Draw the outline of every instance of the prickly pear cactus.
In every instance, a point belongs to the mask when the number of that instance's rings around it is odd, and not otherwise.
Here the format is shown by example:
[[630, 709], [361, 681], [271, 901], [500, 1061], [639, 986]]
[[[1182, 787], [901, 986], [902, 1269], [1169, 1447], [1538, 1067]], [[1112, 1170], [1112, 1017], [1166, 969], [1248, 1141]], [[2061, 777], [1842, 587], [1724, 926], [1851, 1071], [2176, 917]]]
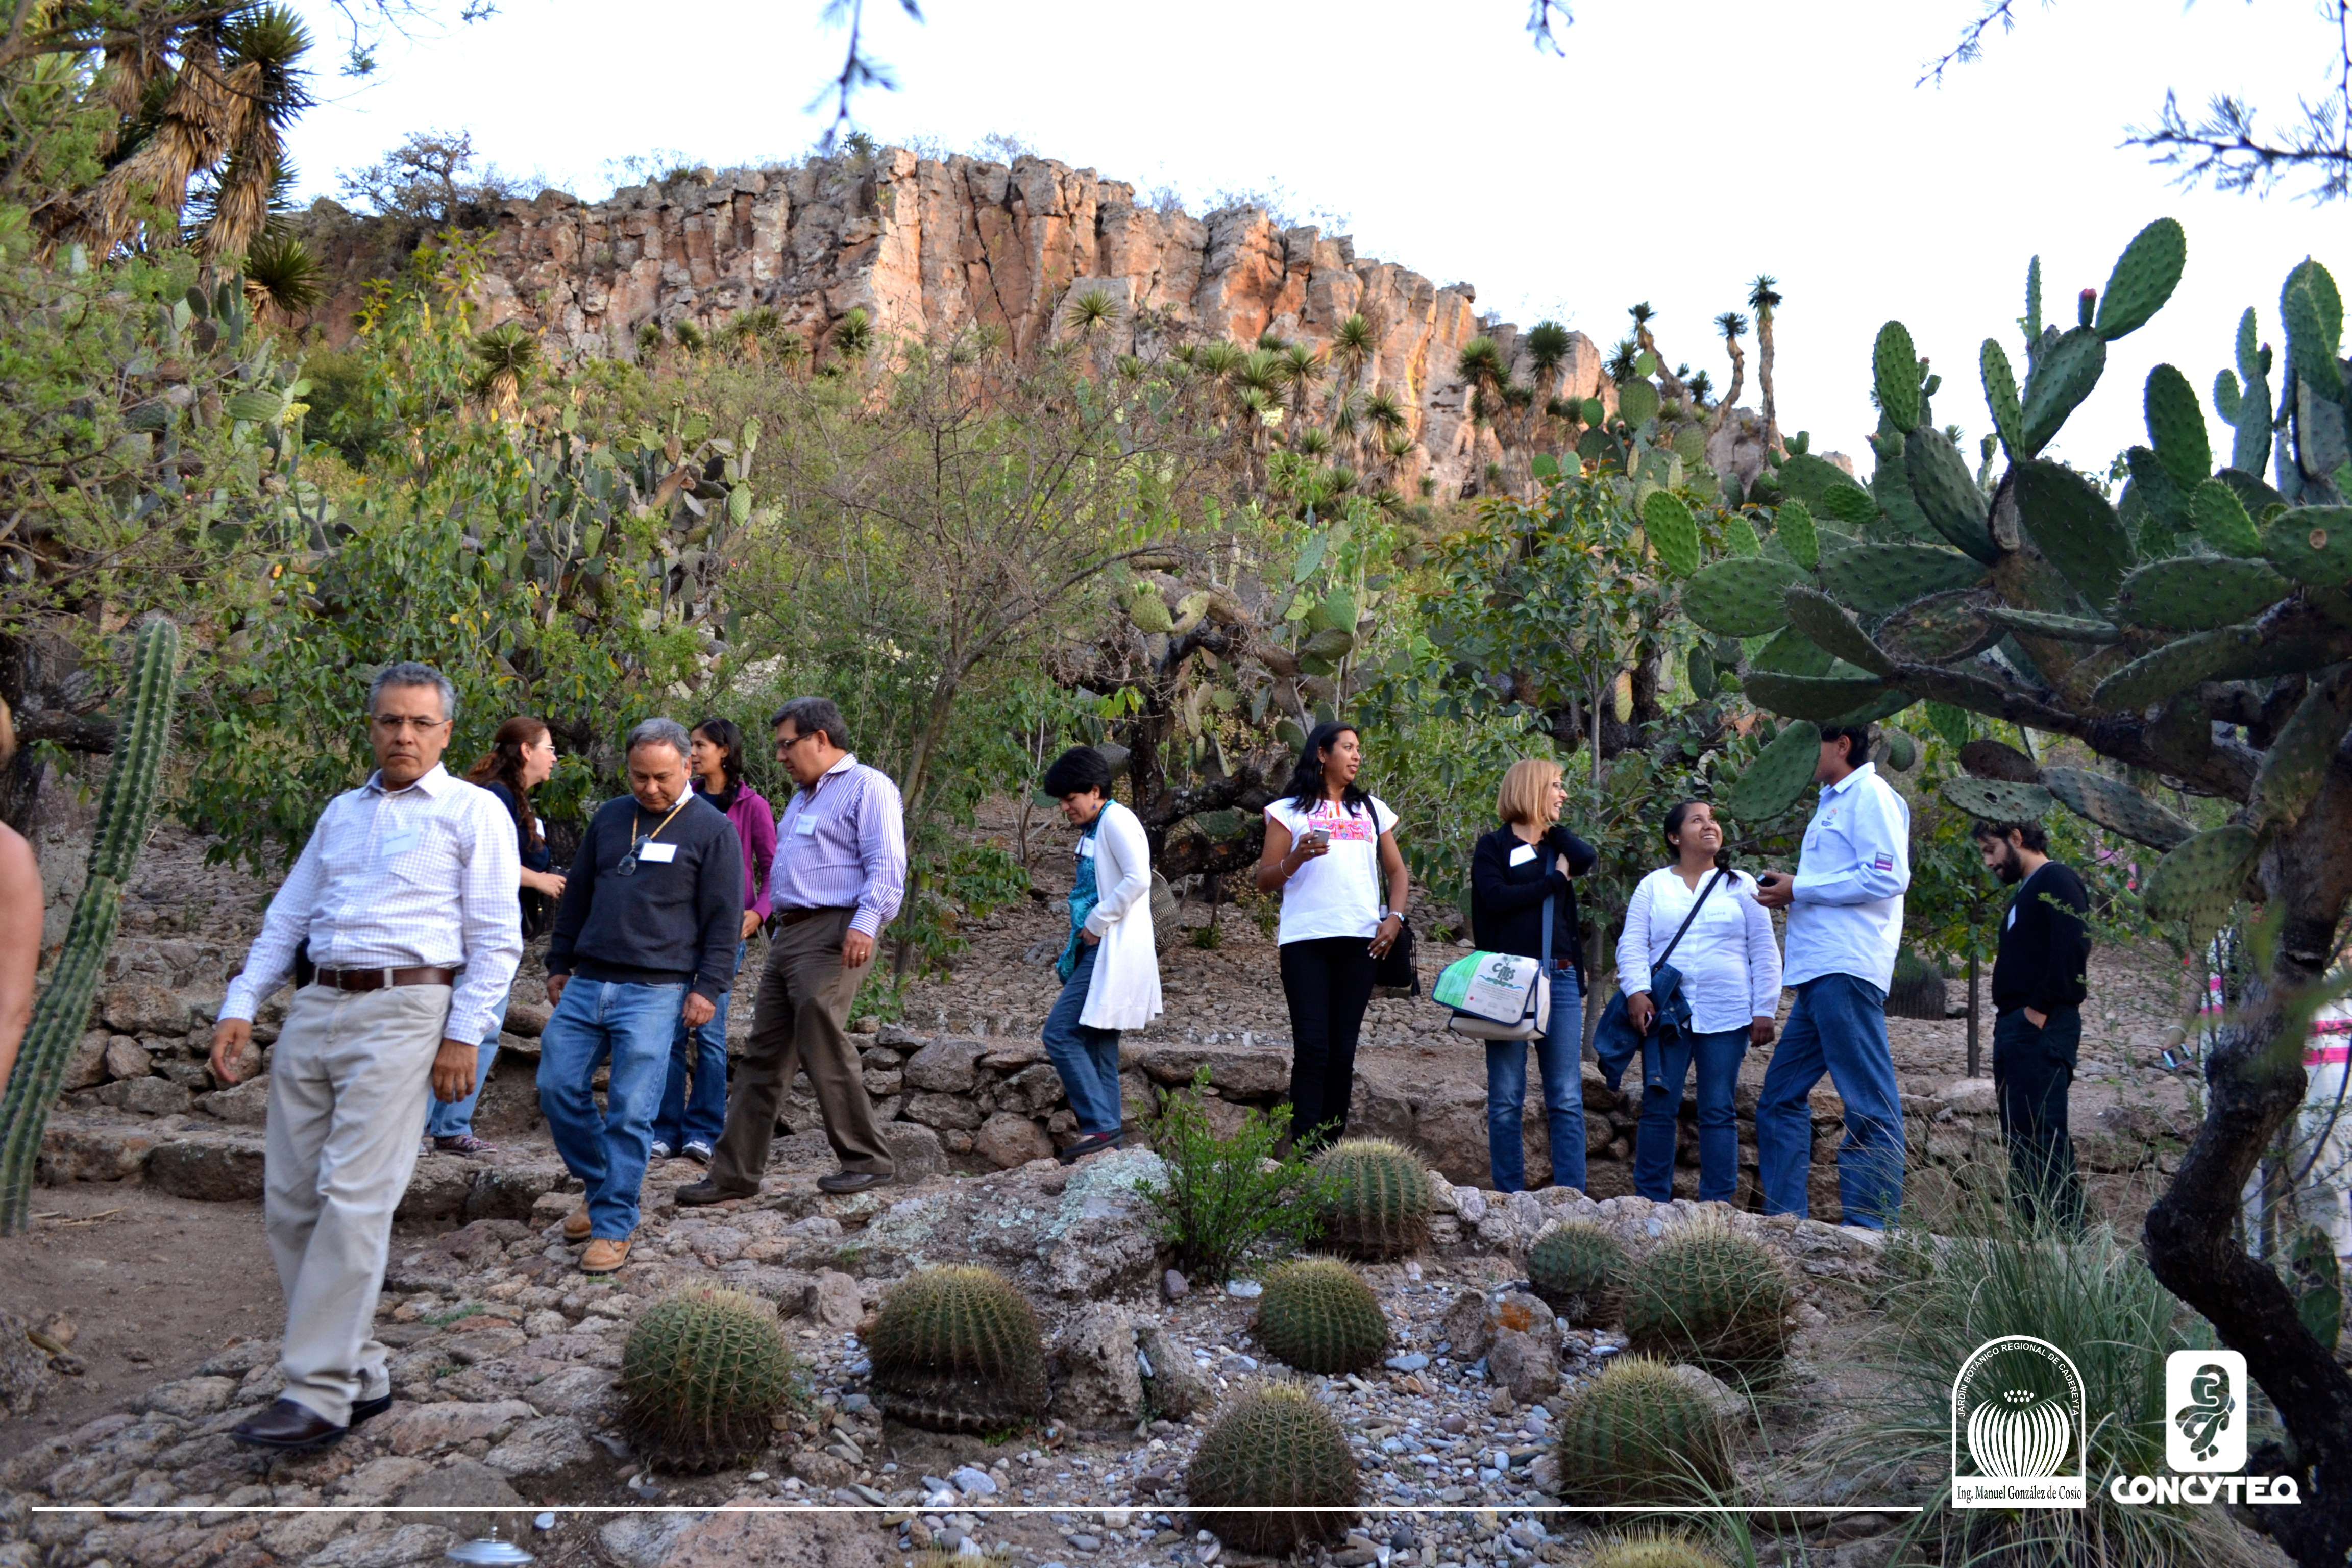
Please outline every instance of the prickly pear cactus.
[[1792, 806], [1813, 780], [1820, 755], [1820, 730], [1809, 721], [1788, 723], [1740, 776], [1724, 805], [1733, 817], [1749, 823], [1776, 816]]
[[60, 1091], [73, 1048], [84, 1030], [119, 921], [123, 890], [148, 834], [172, 732], [180, 633], [173, 622], [158, 616], [142, 624], [132, 641], [129, 685], [111, 764], [104, 786], [82, 894], [76, 905], [58, 958], [35, 1007], [0, 1105], [0, 1235], [21, 1234], [27, 1226], [37, 1160], [49, 1110]]
[[2034, 822], [2046, 816], [2055, 804], [2052, 792], [2041, 784], [2011, 783], [1971, 777], [1955, 777], [1945, 780], [1939, 791], [1944, 800], [1959, 810], [1989, 822], [2010, 824]]
[[2162, 851], [2168, 851], [2192, 836], [2194, 829], [2188, 822], [2127, 784], [2103, 774], [2074, 767], [2054, 766], [2040, 770], [2040, 781], [2052, 795], [2075, 814], [2108, 830]]

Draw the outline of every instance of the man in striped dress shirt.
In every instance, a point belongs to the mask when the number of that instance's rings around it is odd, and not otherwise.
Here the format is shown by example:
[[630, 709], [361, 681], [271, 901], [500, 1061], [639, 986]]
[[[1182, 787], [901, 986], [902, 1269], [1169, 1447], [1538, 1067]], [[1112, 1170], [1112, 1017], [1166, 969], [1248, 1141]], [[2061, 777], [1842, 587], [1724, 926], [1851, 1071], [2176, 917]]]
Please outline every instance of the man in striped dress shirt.
[[895, 1171], [846, 1032], [847, 1014], [874, 954], [879, 930], [898, 912], [905, 882], [906, 857], [900, 794], [887, 775], [856, 760], [838, 707], [823, 698], [800, 698], [785, 704], [772, 719], [776, 757], [798, 787], [781, 816], [771, 874], [771, 944], [759, 988], [751, 1037], [730, 1097], [727, 1120], [706, 1179], [677, 1191], [680, 1205], [710, 1205], [759, 1192], [782, 1097], [798, 1071], [807, 1071], [840, 1170], [818, 1179], [823, 1191], [847, 1194], [888, 1182]]
[[271, 906], [240, 974], [227, 986], [211, 1046], [212, 1071], [226, 1083], [244, 1077], [256, 1008], [289, 978], [298, 947], [307, 941], [316, 977], [296, 992], [270, 1058], [265, 1174], [265, 1224], [289, 1310], [280, 1359], [284, 1395], [230, 1432], [235, 1441], [268, 1450], [325, 1447], [391, 1405], [386, 1348], [371, 1334], [394, 1211], [416, 1162], [429, 1094], [452, 1103], [474, 1089], [476, 1045], [499, 1018], [521, 951], [519, 851], [512, 818], [491, 793], [450, 776], [439, 763], [455, 717], [452, 685], [428, 665], [399, 662], [380, 671], [370, 689], [368, 726], [378, 771], [362, 785], [331, 801]]

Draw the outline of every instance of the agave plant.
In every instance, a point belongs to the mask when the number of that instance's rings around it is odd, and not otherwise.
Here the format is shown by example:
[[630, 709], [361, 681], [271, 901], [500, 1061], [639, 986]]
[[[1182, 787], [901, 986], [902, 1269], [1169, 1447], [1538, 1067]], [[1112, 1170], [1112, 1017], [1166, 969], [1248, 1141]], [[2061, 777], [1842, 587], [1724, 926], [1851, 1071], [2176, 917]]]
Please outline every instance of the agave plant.
[[474, 395], [495, 414], [510, 418], [520, 413], [520, 398], [524, 382], [540, 363], [541, 353], [539, 341], [519, 322], [509, 321], [477, 335], [472, 349], [479, 366], [474, 384]]
[[1566, 361], [1570, 342], [1570, 335], [1567, 328], [1557, 321], [1546, 320], [1530, 329], [1526, 338], [1530, 371], [1536, 385], [1549, 396], [1558, 373]]
[[243, 288], [248, 305], [258, 318], [273, 310], [285, 321], [317, 306], [325, 298], [324, 271], [318, 260], [299, 237], [288, 233], [265, 234], [246, 254], [243, 268]]

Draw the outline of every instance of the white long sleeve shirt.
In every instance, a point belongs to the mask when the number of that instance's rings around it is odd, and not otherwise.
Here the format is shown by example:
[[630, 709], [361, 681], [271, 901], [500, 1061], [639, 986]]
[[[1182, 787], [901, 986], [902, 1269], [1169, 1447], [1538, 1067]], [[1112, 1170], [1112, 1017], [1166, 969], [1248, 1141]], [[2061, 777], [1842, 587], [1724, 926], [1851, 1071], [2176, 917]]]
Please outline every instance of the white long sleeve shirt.
[[519, 901], [520, 864], [516, 823], [494, 794], [451, 776], [438, 764], [406, 788], [387, 791], [378, 776], [331, 801], [271, 905], [241, 973], [226, 988], [219, 1017], [250, 1020], [259, 1004], [290, 978], [295, 950], [307, 937], [311, 962], [322, 968], [461, 967], [443, 1037], [478, 1042], [500, 1016], [523, 948]]
[[1805, 834], [1787, 921], [1784, 984], [1794, 986], [1832, 973], [1851, 975], [1886, 990], [1891, 982], [1901, 936], [1906, 892], [1910, 878], [1909, 849], [1910, 812], [1904, 799], [1866, 762], [1835, 784], [1824, 786]]
[[1781, 962], [1769, 914], [1754, 899], [1758, 885], [1747, 873], [1731, 872], [1707, 899], [1669, 957], [1664, 952], [1715, 873], [1709, 872], [1694, 890], [1671, 866], [1653, 872], [1638, 884], [1629, 902], [1616, 956], [1619, 987], [1628, 994], [1650, 991], [1654, 966], [1663, 958], [1683, 975], [1682, 993], [1692, 1007], [1692, 1029], [1704, 1034], [1747, 1028], [1755, 1018], [1776, 1016], [1781, 986]]

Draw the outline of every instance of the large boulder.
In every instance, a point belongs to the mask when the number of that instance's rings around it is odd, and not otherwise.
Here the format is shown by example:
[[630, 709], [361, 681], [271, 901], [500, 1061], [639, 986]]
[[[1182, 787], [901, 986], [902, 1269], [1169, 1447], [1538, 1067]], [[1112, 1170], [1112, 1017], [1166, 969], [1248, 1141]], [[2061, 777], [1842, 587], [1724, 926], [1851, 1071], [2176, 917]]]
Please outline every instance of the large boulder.
[[1188, 1084], [1203, 1066], [1208, 1068], [1210, 1084], [1223, 1094], [1251, 1100], [1275, 1097], [1288, 1090], [1289, 1065], [1283, 1053], [1210, 1046], [1162, 1046], [1150, 1050], [1141, 1058], [1141, 1068], [1152, 1079], [1166, 1085]]
[[974, 1150], [1000, 1169], [1013, 1169], [1034, 1160], [1054, 1157], [1053, 1141], [1040, 1125], [1027, 1117], [1000, 1110], [988, 1118], [975, 1135]]
[[929, 1127], [908, 1121], [888, 1121], [881, 1126], [883, 1140], [892, 1154], [895, 1179], [902, 1185], [911, 1185], [943, 1173], [947, 1169], [946, 1155], [938, 1133]]
[[1082, 1310], [1074, 1321], [1061, 1358], [1066, 1373], [1052, 1405], [1056, 1416], [1083, 1432], [1133, 1428], [1142, 1417], [1145, 1408], [1145, 1392], [1137, 1359], [1135, 1329], [1126, 1311], [1107, 1303], [1094, 1303]]
[[171, 988], [145, 980], [131, 979], [108, 987], [99, 997], [98, 1013], [116, 1034], [131, 1036], [178, 1036], [186, 1034], [195, 1018], [187, 998]]
[[257, 1137], [230, 1134], [206, 1134], [173, 1139], [156, 1145], [144, 1162], [148, 1184], [182, 1198], [215, 1202], [257, 1201], [263, 1195], [264, 1142]]
[[931, 1041], [909, 1058], [903, 1068], [905, 1083], [910, 1088], [945, 1095], [967, 1094], [976, 1086], [979, 1060], [989, 1050], [984, 1041], [943, 1036]]

